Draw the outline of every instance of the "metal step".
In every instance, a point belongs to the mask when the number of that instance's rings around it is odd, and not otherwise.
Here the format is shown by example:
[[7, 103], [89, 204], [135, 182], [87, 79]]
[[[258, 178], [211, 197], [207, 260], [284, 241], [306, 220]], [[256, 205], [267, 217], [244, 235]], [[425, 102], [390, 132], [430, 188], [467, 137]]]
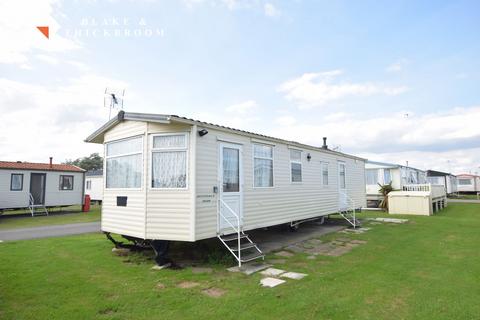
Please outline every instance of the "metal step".
[[[252, 242], [253, 243], [248, 242], [240, 245], [240, 250], [244, 250], [248, 249], [253, 248], [257, 245], [256, 244]], [[231, 245], [233, 246], [229, 246], [231, 250], [236, 251], [238, 251], [238, 245]]]
[[255, 252], [248, 254], [244, 256], [242, 255], [240, 260], [242, 261], [240, 262], [246, 262], [254, 260], [259, 258], [263, 258], [264, 256], [264, 254], [260, 252], [256, 251]]
[[[237, 234], [233, 233], [235, 234], [224, 235], [220, 236], [223, 241], [229, 241], [238, 240], [238, 234]], [[240, 235], [240, 239], [246, 238], [249, 237], [245, 234], [241, 233]]]

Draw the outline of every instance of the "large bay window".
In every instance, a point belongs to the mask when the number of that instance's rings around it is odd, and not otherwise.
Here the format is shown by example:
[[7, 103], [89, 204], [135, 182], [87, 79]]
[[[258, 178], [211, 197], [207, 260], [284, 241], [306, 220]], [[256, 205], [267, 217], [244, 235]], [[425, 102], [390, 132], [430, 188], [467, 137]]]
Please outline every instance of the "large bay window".
[[142, 181], [142, 163], [143, 141], [143, 137], [135, 137], [119, 141], [106, 143], [106, 188], [140, 188]]
[[273, 187], [273, 146], [257, 144], [253, 144], [254, 173], [254, 187]]
[[187, 134], [183, 133], [181, 134], [165, 134], [153, 136], [152, 151], [152, 188], [187, 188]]

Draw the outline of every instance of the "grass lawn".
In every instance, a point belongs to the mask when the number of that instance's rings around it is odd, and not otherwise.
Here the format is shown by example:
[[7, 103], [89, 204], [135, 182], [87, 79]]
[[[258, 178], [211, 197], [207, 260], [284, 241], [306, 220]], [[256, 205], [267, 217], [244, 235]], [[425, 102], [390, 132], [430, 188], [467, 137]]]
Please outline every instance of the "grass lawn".
[[[222, 264], [216, 264], [212, 274], [194, 274], [191, 269], [151, 271], [152, 262], [147, 256], [140, 254], [124, 257], [115, 256], [111, 252], [112, 245], [100, 234], [26, 241], [0, 243], [0, 319], [258, 319], [478, 319], [480, 314], [480, 256], [479, 252], [480, 234], [480, 204], [450, 204], [447, 209], [432, 217], [409, 217], [409, 224], [389, 224], [371, 225], [372, 229], [363, 234], [349, 235], [338, 233], [327, 235], [322, 240], [349, 237], [368, 241], [340, 257], [320, 256], [310, 261], [305, 254], [299, 253], [274, 267], [310, 274], [302, 280], [290, 280], [275, 288], [263, 288], [259, 286], [260, 274], [250, 276], [227, 272]], [[216, 298], [205, 295], [202, 290], [212, 287], [225, 290], [226, 294]], [[176, 286], [183, 281], [194, 281], [200, 283], [197, 287], [186, 289]], [[377, 212], [362, 215], [382, 215]]]
[[461, 199], [478, 200], [479, 198], [480, 197], [475, 194], [461, 194], [457, 197], [452, 197], [452, 199]]
[[0, 216], [0, 230], [19, 228], [24, 228], [40, 226], [60, 224], [100, 221], [100, 205], [93, 205], [89, 213], [79, 212], [81, 207], [75, 208], [69, 208], [69, 212], [62, 214], [57, 211], [52, 211], [50, 216], [37, 216], [33, 217], [29, 216], [16, 217], [12, 214]]

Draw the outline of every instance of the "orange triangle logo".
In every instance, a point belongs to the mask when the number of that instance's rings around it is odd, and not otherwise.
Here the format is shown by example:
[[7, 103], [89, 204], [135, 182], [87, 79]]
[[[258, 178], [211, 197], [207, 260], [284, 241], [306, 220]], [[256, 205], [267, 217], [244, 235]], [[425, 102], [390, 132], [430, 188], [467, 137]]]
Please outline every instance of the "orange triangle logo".
[[37, 28], [48, 40], [49, 38], [49, 27], [47, 26], [37, 26]]

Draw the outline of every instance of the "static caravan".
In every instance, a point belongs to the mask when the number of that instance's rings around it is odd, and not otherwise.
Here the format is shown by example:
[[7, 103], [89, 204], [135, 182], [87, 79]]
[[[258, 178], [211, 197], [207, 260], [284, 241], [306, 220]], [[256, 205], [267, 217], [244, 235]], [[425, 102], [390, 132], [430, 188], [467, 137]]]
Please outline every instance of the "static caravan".
[[447, 194], [454, 194], [458, 192], [458, 183], [457, 178], [456, 176], [449, 173], [431, 170], [427, 170], [427, 179], [428, 183], [435, 185], [441, 185], [444, 187]]
[[371, 161], [367, 161], [365, 166], [366, 176], [366, 188], [367, 200], [376, 204], [383, 199], [383, 196], [379, 193], [380, 185], [385, 185], [391, 183], [394, 190], [402, 190], [403, 186], [413, 184], [426, 184], [426, 172], [412, 167], [395, 164]]
[[[129, 113], [121, 112], [88, 137], [85, 142], [104, 144], [105, 152], [104, 170], [105, 174], [101, 227], [104, 232], [118, 234], [143, 241], [148, 239], [157, 253], [157, 263], [162, 264], [162, 256], [168, 247], [168, 241], [195, 241], [214, 237], [218, 237], [240, 263], [263, 257], [261, 250], [244, 232], [249, 230], [281, 224], [295, 224], [301, 221], [339, 213], [353, 212], [365, 205], [365, 159], [330, 150], [324, 142], [324, 147], [315, 147], [172, 115]], [[243, 250], [249, 249], [254, 252], [244, 254]]]
[[103, 181], [104, 183], [103, 174], [103, 170], [93, 170], [85, 172], [85, 194], [90, 196], [90, 199], [99, 203], [103, 200]]
[[53, 207], [77, 205], [83, 204], [84, 178], [84, 170], [76, 166], [61, 164], [53, 164], [50, 157], [50, 163], [42, 163], [16, 162], [0, 161], [0, 211], [11, 209], [28, 208], [32, 215], [41, 214], [48, 214], [48, 208]]
[[476, 175], [468, 174], [460, 174], [456, 176], [458, 180], [458, 192], [467, 193], [476, 193], [480, 192], [480, 176]]

